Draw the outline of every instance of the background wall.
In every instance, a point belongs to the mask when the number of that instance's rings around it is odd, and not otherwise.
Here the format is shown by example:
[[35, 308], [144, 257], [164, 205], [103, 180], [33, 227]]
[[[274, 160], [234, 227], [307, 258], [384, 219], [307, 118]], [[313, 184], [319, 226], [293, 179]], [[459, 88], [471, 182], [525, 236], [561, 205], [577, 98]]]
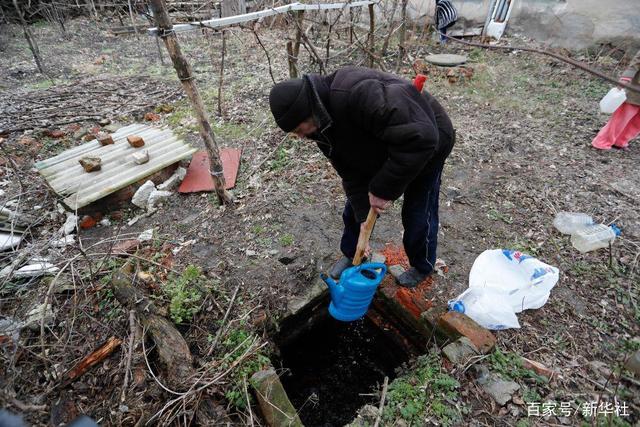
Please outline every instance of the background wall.
[[[640, 0], [511, 0], [515, 2], [509, 22], [507, 33], [516, 31], [540, 41], [546, 42], [551, 45], [575, 49], [585, 48], [601, 42], [610, 42], [631, 47], [640, 45]], [[488, 12], [490, 0], [451, 0], [457, 8], [461, 18], [475, 24], [483, 24]], [[433, 16], [435, 0], [412, 0], [410, 4], [413, 16]]]

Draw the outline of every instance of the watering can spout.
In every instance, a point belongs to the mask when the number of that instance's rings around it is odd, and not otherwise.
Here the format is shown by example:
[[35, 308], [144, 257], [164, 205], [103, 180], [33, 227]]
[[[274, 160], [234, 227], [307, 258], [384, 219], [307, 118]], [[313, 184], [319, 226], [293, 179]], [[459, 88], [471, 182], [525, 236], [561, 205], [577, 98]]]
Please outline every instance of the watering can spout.
[[341, 286], [332, 278], [323, 273], [321, 274], [321, 278], [327, 285], [329, 289], [331, 296], [332, 301], [337, 302], [341, 298], [343, 290], [342, 286]]

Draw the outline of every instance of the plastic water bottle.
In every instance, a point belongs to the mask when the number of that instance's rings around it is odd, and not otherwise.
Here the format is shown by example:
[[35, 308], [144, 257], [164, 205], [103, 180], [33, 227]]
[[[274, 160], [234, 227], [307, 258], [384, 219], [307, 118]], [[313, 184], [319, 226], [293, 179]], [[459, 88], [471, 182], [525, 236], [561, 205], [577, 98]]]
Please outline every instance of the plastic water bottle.
[[607, 247], [614, 241], [616, 236], [620, 235], [620, 230], [615, 225], [607, 226], [603, 224], [595, 224], [576, 231], [571, 238], [572, 245], [581, 252], [583, 253], [598, 249]]
[[554, 219], [553, 224], [557, 230], [564, 234], [573, 234], [580, 229], [593, 225], [594, 222], [591, 216], [583, 213], [565, 212], [559, 212]]
[[600, 109], [602, 113], [608, 114], [612, 114], [626, 100], [626, 93], [624, 90], [617, 87], [614, 87], [604, 96], [600, 102]]
[[483, 327], [493, 330], [497, 330], [520, 327], [516, 314], [512, 309], [503, 294], [490, 288], [469, 288], [464, 292], [455, 300], [449, 300], [448, 305], [449, 311], [455, 311], [465, 314]]

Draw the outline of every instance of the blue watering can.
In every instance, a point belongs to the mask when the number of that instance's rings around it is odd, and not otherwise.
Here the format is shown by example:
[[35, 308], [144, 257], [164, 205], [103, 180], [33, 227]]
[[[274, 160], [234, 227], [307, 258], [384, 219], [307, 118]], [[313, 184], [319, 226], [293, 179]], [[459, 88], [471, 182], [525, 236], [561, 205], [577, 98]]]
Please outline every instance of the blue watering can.
[[348, 322], [356, 320], [364, 316], [367, 311], [376, 291], [377, 287], [384, 277], [387, 269], [385, 265], [381, 263], [368, 263], [357, 266], [351, 267], [343, 271], [338, 283], [323, 273], [321, 277], [327, 284], [329, 288], [332, 300], [329, 306], [329, 312], [331, 316], [338, 320]]
[[377, 287], [386, 274], [387, 269], [384, 263], [368, 263], [360, 265], [364, 255], [367, 245], [378, 215], [374, 210], [370, 209], [363, 227], [360, 232], [355, 255], [352, 262], [354, 266], [342, 271], [338, 284], [325, 274], [321, 274], [321, 278], [326, 282], [329, 288], [332, 300], [329, 306], [329, 312], [335, 319], [348, 322], [356, 320], [365, 315], [376, 291]]

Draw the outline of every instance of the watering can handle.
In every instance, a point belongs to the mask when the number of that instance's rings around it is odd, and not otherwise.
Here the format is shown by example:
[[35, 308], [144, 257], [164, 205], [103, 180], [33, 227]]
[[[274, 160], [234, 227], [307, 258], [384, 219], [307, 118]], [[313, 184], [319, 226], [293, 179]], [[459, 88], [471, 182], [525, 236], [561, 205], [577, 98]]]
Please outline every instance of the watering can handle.
[[371, 234], [377, 218], [377, 214], [371, 207], [370, 209], [367, 218], [364, 224], [364, 228], [360, 232], [356, 250], [352, 263], [355, 266], [360, 265], [370, 238]]

